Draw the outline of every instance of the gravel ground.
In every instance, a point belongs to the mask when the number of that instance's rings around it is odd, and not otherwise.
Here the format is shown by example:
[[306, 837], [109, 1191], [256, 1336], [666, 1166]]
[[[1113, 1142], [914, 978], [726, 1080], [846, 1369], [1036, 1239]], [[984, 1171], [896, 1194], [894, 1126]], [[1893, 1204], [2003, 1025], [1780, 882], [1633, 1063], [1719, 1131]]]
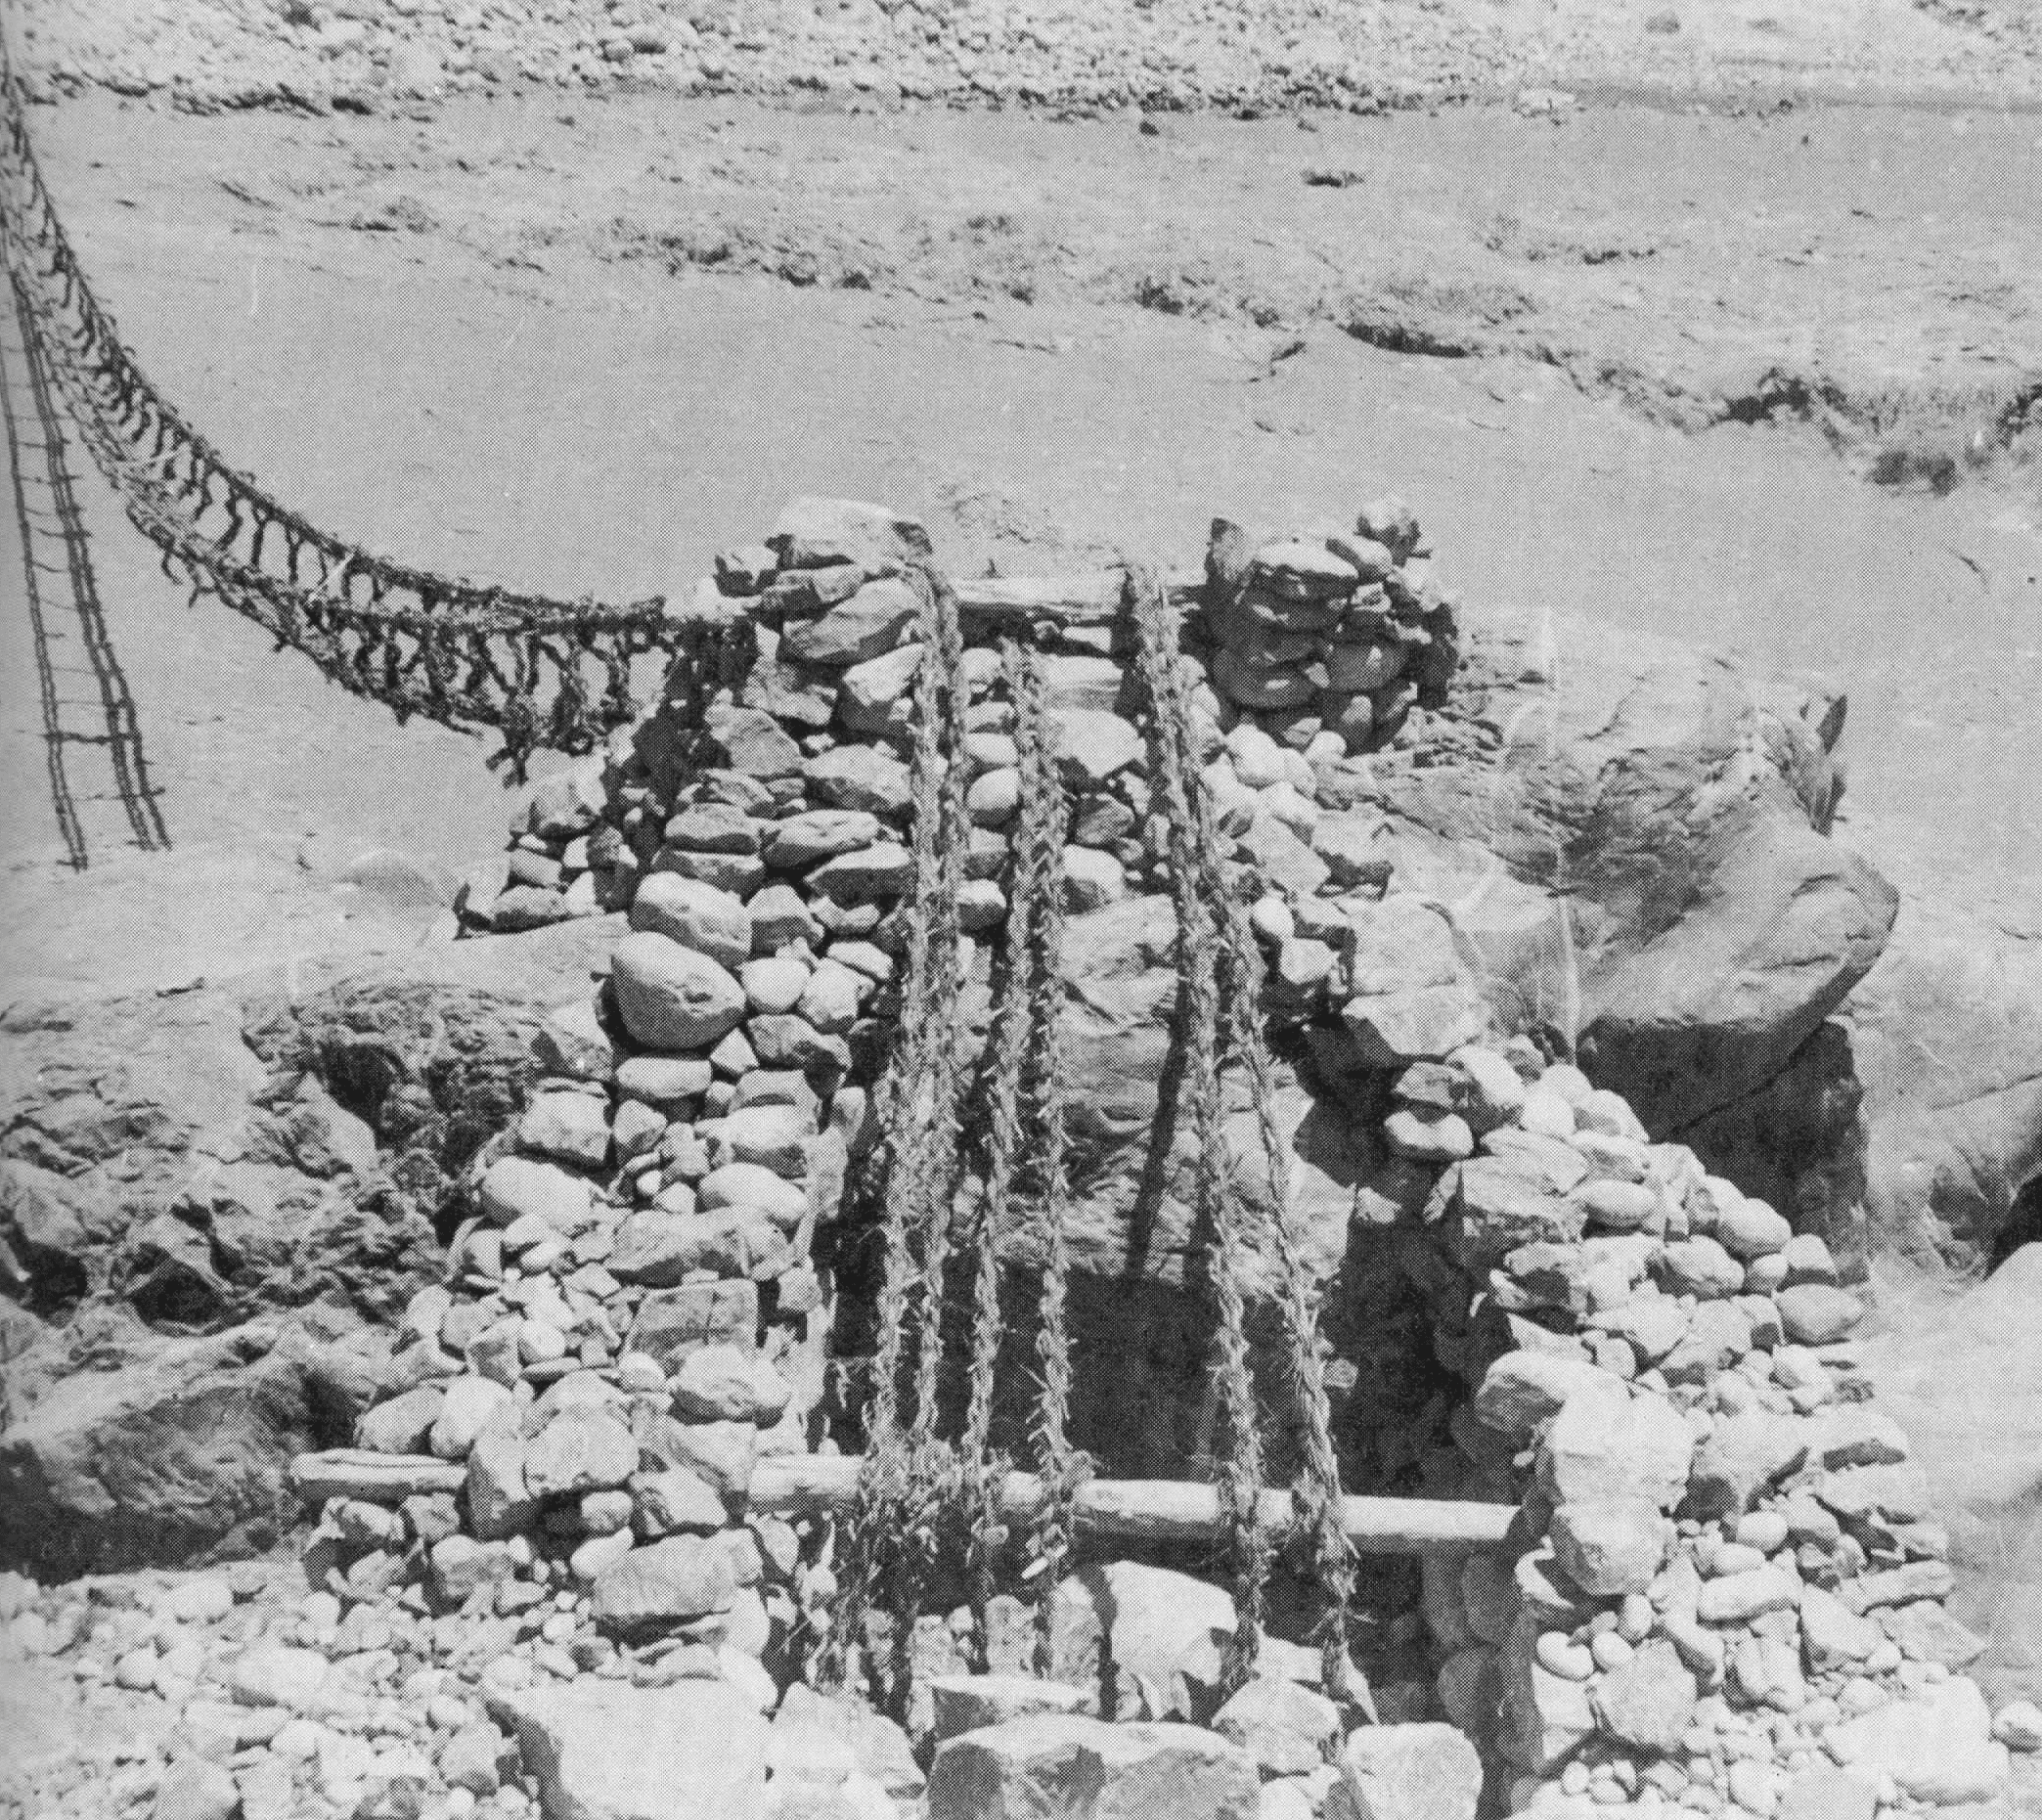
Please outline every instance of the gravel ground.
[[1035, 101], [1068, 107], [1328, 107], [1369, 111], [1478, 92], [1530, 90], [1528, 105], [1545, 105], [1556, 83], [1703, 92], [1801, 85], [1825, 91], [1988, 92], [2011, 99], [2042, 96], [2042, 40], [2029, 0], [1990, 6], [1968, 0], [1790, 0], [1770, 8], [1679, 11], [1652, 0], [1413, 0], [1361, 10], [1315, 0], [547, 0], [542, 5], [443, 0], [214, 0], [142, 7], [123, 0], [37, 0], [22, 11], [25, 61], [40, 82], [67, 89], [99, 82], [132, 96], [167, 90], [189, 107], [338, 102], [359, 109], [404, 95], [634, 84], [689, 92], [835, 96], [880, 104], [930, 98], [972, 106]]

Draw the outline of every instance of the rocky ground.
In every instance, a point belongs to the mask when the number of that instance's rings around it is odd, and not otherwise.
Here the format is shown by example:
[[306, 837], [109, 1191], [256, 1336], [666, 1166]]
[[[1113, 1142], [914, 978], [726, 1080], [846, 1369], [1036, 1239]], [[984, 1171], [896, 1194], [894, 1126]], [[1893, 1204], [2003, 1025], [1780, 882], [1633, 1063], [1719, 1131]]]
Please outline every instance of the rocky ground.
[[546, 6], [408, 4], [408, 0], [296, 0], [138, 10], [102, 3], [30, 11], [30, 68], [57, 87], [98, 82], [129, 94], [168, 93], [187, 106], [219, 107], [340, 97], [357, 106], [441, 91], [494, 93], [533, 84], [572, 90], [633, 82], [668, 91], [803, 93], [886, 103], [922, 98], [976, 105], [1034, 101], [1076, 106], [1273, 106], [1297, 101], [1365, 111], [1523, 84], [1548, 95], [1556, 82], [1725, 92], [1787, 79], [1845, 92], [1865, 87], [2034, 96], [2037, 70], [2034, 10], [2026, 4], [1849, 7], [1813, 0], [1739, 16], [1581, 0], [1563, 7], [1401, 5], [1362, 15], [1307, 0], [1249, 5], [1237, 0], [1172, 0], [1097, 9], [1057, 3], [989, 6], [965, 0], [827, 0], [802, 5], [740, 0], [577, 0]]

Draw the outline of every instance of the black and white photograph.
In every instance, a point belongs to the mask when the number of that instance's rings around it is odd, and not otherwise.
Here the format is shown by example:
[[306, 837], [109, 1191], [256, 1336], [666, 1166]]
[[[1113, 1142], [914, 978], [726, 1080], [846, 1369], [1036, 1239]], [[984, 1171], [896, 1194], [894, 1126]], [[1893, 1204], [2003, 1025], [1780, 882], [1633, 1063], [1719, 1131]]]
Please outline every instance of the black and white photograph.
[[2042, 1820], [2042, 0], [0, 0], [0, 1820]]

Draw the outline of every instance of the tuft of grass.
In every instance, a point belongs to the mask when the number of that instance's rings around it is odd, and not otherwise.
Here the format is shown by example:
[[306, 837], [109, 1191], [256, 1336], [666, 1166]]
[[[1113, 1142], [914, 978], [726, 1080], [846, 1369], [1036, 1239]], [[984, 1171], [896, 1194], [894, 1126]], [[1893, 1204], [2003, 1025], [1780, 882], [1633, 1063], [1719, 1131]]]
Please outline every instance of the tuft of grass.
[[1940, 497], [1952, 492], [1960, 481], [1961, 469], [1957, 457], [1947, 449], [1919, 440], [1888, 441], [1876, 452], [1868, 476], [1875, 485], [1895, 488], [1924, 488]]

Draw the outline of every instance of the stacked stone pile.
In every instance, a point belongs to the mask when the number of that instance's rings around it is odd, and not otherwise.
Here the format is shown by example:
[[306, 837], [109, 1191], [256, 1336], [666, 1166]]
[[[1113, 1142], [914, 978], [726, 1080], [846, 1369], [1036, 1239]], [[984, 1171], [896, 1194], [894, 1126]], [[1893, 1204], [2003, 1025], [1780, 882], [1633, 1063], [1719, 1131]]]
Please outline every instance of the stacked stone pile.
[[[329, 1529], [399, 1525], [413, 1532], [422, 1576], [376, 1594], [307, 1591], [295, 1564], [245, 1563], [222, 1574], [109, 1576], [47, 1591], [13, 1576], [0, 1576], [0, 1643], [11, 1679], [40, 1660], [69, 1670], [80, 1699], [40, 1736], [10, 1730], [8, 1760], [0, 1766], [0, 1804], [10, 1813], [157, 1816], [166, 1820], [289, 1820], [333, 1814], [376, 1820], [463, 1820], [463, 1816], [708, 1816], [754, 1820], [784, 1814], [889, 1820], [925, 1786], [904, 1736], [876, 1714], [799, 1690], [767, 1721], [759, 1671], [719, 1670], [711, 1643], [673, 1639], [627, 1669], [588, 1634], [569, 1646], [590, 1670], [547, 1652], [575, 1626], [574, 1595], [530, 1574], [530, 1554], [494, 1581], [469, 1567], [466, 1596], [447, 1576], [462, 1571], [442, 1541], [427, 1549], [434, 1493], [414, 1493], [404, 1505], [331, 1505]], [[720, 1581], [758, 1578], [760, 1555], [732, 1548]], [[734, 1621], [722, 1650], [743, 1644]]]
[[[880, 925], [908, 883], [908, 747], [917, 664], [917, 601], [900, 572], [930, 553], [922, 530], [871, 508], [797, 500], [770, 544], [728, 552], [686, 610], [709, 620], [742, 618], [757, 654], [741, 684], [709, 704], [706, 741], [689, 742], [678, 703], [604, 760], [591, 760], [537, 792], [513, 832], [506, 872], [475, 882], [461, 904], [470, 925], [503, 932], [627, 908], [642, 930], [684, 935], [720, 913], [727, 936], [702, 954], [728, 967], [747, 954], [736, 916], [719, 900], [662, 885], [676, 909], [640, 900], [642, 875], [666, 871], [743, 901], [762, 923], [751, 940], [759, 958], [779, 958], [796, 937], [813, 954], [822, 938], [898, 949], [898, 924]], [[1293, 899], [1382, 888], [1388, 870], [1366, 849], [1381, 819], [1321, 808], [1368, 794], [1348, 761], [1413, 762], [1493, 735], [1441, 717], [1459, 654], [1453, 600], [1439, 591], [1414, 517], [1393, 497], [1364, 508], [1354, 527], [1262, 540], [1220, 520], [1208, 557], [1208, 602], [1187, 612], [1183, 630], [1208, 787], [1241, 859]], [[1125, 659], [1124, 626], [1057, 623], [1046, 608], [1040, 634], [1065, 785], [1075, 801], [1065, 866], [1074, 911], [1094, 910], [1156, 882], [1163, 843], [1149, 814], [1147, 744]], [[974, 836], [961, 916], [970, 934], [997, 926], [1019, 778], [990, 625], [967, 625]]]
[[[684, 611], [721, 636], [721, 657], [677, 665], [666, 703], [608, 751], [546, 782], [520, 817], [503, 868], [469, 882], [459, 908], [470, 931], [517, 931], [577, 914], [628, 913], [605, 992], [582, 1021], [599, 1061], [614, 1046], [610, 1143], [603, 1149], [596, 1097], [546, 1102], [583, 1109], [589, 1154], [532, 1157], [534, 1183], [606, 1169], [591, 1217], [604, 1222], [634, 1209], [625, 1258], [661, 1229], [734, 1262], [740, 1236], [760, 1271], [806, 1249], [794, 1188], [808, 1181], [812, 1232], [834, 1218], [846, 1160], [864, 1149], [876, 1070], [895, 1004], [911, 866], [910, 743], [920, 609], [903, 571], [931, 552], [922, 529], [877, 508], [805, 499], [792, 503], [766, 543], [728, 551]], [[1418, 525], [1400, 501], [1385, 499], [1343, 527], [1262, 538], [1217, 523], [1203, 583], [1175, 582], [1203, 784], [1216, 806], [1231, 879], [1269, 944], [1265, 1008], [1318, 1048], [1332, 1026], [1344, 1052], [1320, 1072], [1393, 1068], [1471, 1040], [1487, 1019], [1476, 963], [1438, 903], [1395, 891], [1380, 778], [1495, 739], [1493, 729], [1455, 715], [1447, 693], [1459, 647], [1452, 602], [1437, 590]], [[958, 907], [967, 961], [966, 1027], [983, 1031], [1010, 883], [1021, 774], [995, 641], [1019, 623], [1039, 648], [1069, 814], [1062, 851], [1069, 972], [1147, 968], [1141, 980], [1093, 996], [1073, 1092], [1089, 1179], [1078, 1245], [1106, 1268], [1116, 1201], [1142, 1166], [1124, 1134], [1146, 1115], [1117, 1102], [1155, 1068], [1149, 1026], [1169, 978], [1168, 830], [1151, 802], [1150, 726], [1130, 663], [1119, 575], [984, 592], [964, 615], [971, 836]], [[1337, 1261], [1353, 1190], [1345, 1162], [1309, 1158], [1295, 1196], [1326, 1234], [1312, 1252]], [[779, 1170], [777, 1225], [748, 1188]], [[1286, 1086], [1293, 1121], [1307, 1110], [1303, 1088]]]
[[2009, 1749], [2033, 1750], [2035, 1729], [2025, 1707], [1993, 1716], [1963, 1669], [1986, 1645], [1946, 1615], [1948, 1538], [1904, 1433], [1874, 1407], [1851, 1334], [1864, 1314], [1822, 1241], [1705, 1169], [1684, 1145], [1652, 1143], [1622, 1099], [1519, 1039], [1502, 1047], [1471, 1046], [1398, 1074], [1383, 1131], [1401, 1185], [1395, 1217], [1407, 1270], [1429, 1286], [1440, 1357], [1463, 1375], [1471, 1396], [1452, 1420], [1471, 1492], [1522, 1501], [1524, 1554], [1425, 1564], [1426, 1615], [1440, 1654], [1439, 1704], [1480, 1743], [1514, 1808], [1562, 1815], [1617, 1806], [1758, 1816], [1881, 1815], [1991, 1798], [2005, 1790]]

